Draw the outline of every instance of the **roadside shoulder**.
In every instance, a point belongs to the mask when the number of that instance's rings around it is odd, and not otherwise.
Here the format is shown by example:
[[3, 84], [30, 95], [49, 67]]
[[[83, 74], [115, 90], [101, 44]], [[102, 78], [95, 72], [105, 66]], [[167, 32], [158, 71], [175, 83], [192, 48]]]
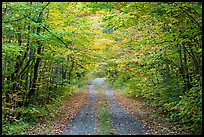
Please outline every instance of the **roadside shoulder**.
[[149, 107], [143, 99], [138, 99], [126, 96], [120, 95], [119, 93], [115, 92], [114, 91], [114, 95], [123, 108], [134, 117], [143, 123], [150, 131], [153, 135], [171, 135], [182, 134], [178, 131], [170, 124], [173, 124], [166, 121], [166, 123], [164, 123], [166, 118], [164, 115], [158, 113], [156, 109], [152, 107]]

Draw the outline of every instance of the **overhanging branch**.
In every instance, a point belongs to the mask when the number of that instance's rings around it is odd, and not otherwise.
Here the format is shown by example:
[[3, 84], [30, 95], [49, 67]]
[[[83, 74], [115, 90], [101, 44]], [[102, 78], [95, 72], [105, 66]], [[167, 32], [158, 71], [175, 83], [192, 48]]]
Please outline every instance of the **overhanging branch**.
[[[54, 34], [47, 28], [44, 26], [43, 27], [44, 29], [54, 36], [61, 42], [69, 49], [72, 49], [66, 45], [70, 45], [69, 44], [65, 42], [60, 38]], [[35, 22], [35, 23], [39, 23], [38, 22], [31, 18], [28, 18], [31, 20]]]
[[182, 12], [183, 12], [188, 16], [192, 19], [190, 20], [193, 20], [197, 25], [197, 26], [201, 28], [202, 31], [202, 28], [198, 22], [199, 21], [197, 21], [189, 14], [184, 10], [175, 2], [174, 4], [176, 4]]

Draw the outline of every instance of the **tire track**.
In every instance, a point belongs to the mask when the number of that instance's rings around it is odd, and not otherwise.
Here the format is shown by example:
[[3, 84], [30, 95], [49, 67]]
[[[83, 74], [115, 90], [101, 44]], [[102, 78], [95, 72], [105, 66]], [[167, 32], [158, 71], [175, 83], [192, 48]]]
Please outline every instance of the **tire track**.
[[114, 132], [114, 134], [121, 135], [144, 135], [149, 134], [148, 130], [146, 129], [144, 125], [140, 123], [140, 122], [125, 111], [116, 99], [113, 94], [113, 90], [112, 92], [107, 86], [103, 85], [103, 83], [105, 80], [105, 78], [96, 78], [88, 85], [89, 91], [89, 95], [87, 104], [85, 104], [84, 108], [77, 114], [62, 132], [61, 135], [96, 135], [97, 133], [97, 106], [96, 106], [98, 98], [97, 95], [98, 92], [94, 89], [94, 85], [98, 84], [98, 85], [102, 86], [103, 89], [106, 95], [107, 100], [109, 107], [110, 120], [111, 124], [111, 128]]
[[144, 127], [144, 125], [140, 123], [137, 119], [134, 118], [129, 114], [125, 111], [115, 98], [112, 91], [106, 86], [102, 86], [104, 90], [107, 97], [107, 99], [109, 106], [109, 110], [111, 122], [111, 126], [114, 131], [116, 134], [121, 135], [144, 135], [149, 134], [148, 130]]
[[97, 96], [97, 92], [98, 91], [94, 90], [93, 85], [88, 85], [89, 91], [89, 95], [88, 102], [84, 107], [72, 120], [68, 125], [67, 128], [65, 128], [61, 134], [62, 135], [92, 135], [96, 134], [97, 123], [96, 122], [96, 108]]

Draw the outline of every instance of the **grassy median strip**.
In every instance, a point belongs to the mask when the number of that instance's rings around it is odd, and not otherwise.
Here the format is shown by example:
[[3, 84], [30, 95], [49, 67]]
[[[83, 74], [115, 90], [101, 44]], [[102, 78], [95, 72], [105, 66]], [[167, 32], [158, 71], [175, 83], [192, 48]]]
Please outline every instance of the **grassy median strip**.
[[111, 133], [111, 125], [110, 121], [109, 112], [108, 105], [106, 100], [106, 96], [103, 90], [101, 89], [103, 88], [97, 88], [98, 94], [97, 112], [98, 122], [98, 134], [101, 135], [110, 135]]

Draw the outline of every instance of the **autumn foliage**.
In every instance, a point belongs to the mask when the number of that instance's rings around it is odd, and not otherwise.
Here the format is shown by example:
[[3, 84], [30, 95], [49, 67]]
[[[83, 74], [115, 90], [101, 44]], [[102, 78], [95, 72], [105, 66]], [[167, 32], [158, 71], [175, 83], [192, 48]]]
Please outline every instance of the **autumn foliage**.
[[29, 123], [36, 122], [42, 117], [49, 115], [56, 115], [57, 109], [66, 96], [70, 96], [74, 93], [76, 89], [88, 84], [89, 80], [92, 76], [102, 77], [106, 77], [112, 87], [125, 91], [125, 94], [138, 98], [143, 98], [151, 106], [157, 107], [161, 111], [166, 114], [174, 121], [181, 125], [182, 130], [189, 131], [195, 134], [200, 134], [202, 131], [202, 24], [202, 2], [93, 2], [2, 2], [2, 120], [3, 134], [23, 134], [25, 128], [29, 126]]

